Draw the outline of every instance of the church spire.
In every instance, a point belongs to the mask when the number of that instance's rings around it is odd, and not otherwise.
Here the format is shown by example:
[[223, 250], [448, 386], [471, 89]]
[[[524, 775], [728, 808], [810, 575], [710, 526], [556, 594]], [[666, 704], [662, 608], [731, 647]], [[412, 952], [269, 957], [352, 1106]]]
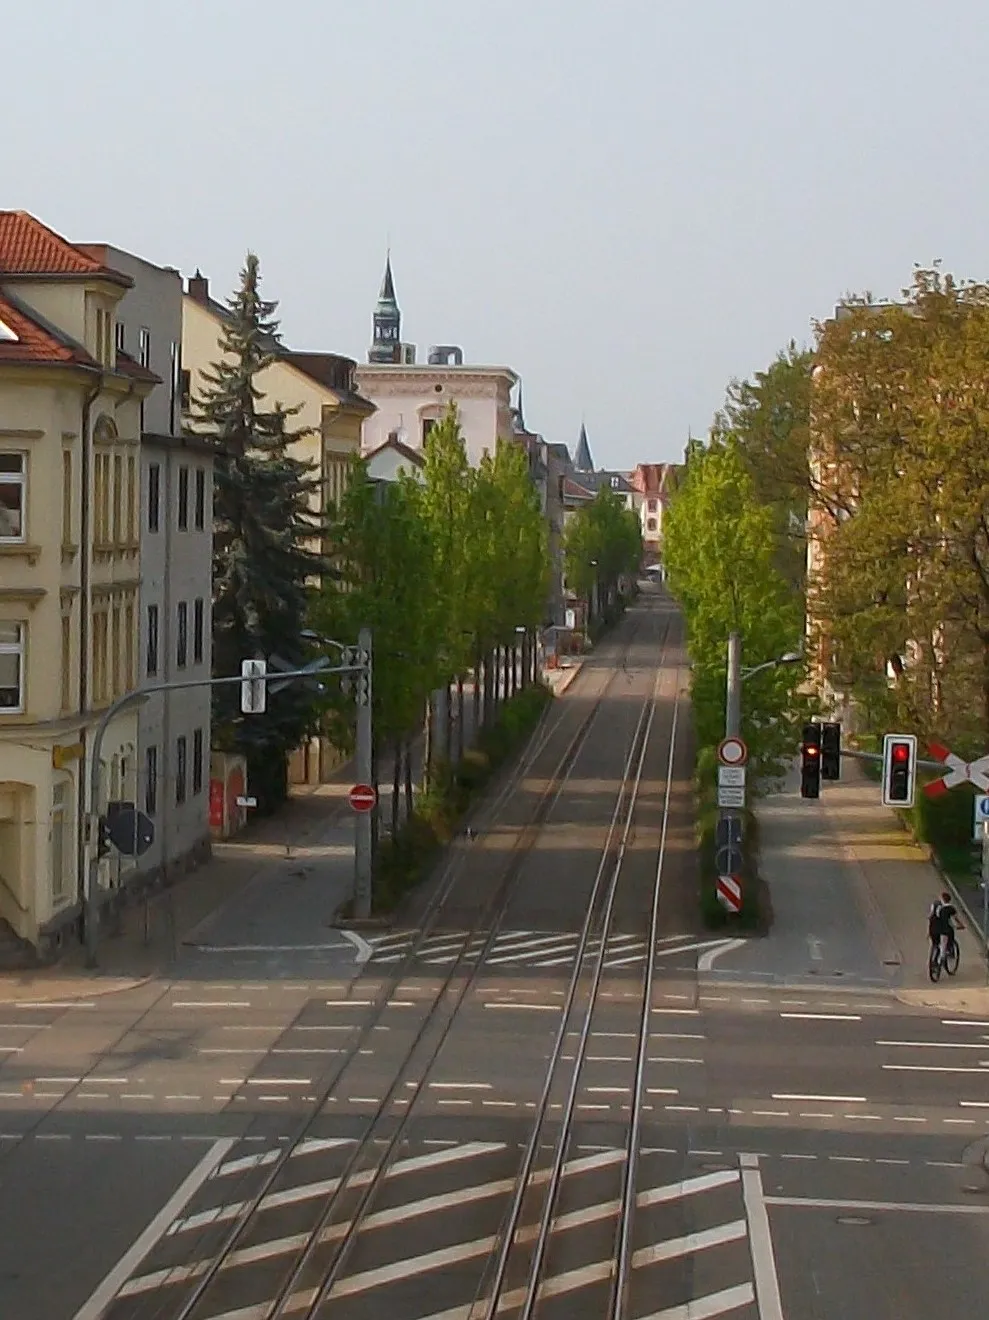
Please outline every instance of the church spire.
[[573, 466], [576, 471], [590, 473], [594, 471], [594, 467], [589, 445], [585, 424], [582, 421], [578, 441], [575, 453]]
[[368, 353], [368, 361], [372, 363], [397, 363], [400, 359], [400, 345], [401, 315], [396, 298], [389, 250], [386, 256], [386, 265], [373, 318], [373, 341]]

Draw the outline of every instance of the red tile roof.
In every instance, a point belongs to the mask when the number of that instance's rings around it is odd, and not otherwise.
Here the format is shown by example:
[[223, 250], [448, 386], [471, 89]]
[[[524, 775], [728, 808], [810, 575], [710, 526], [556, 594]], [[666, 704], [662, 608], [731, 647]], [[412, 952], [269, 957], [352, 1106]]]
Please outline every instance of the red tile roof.
[[4, 296], [0, 289], [0, 319], [17, 338], [13, 342], [4, 337], [0, 339], [0, 365], [10, 363], [39, 363], [97, 365], [94, 360], [85, 350], [54, 333], [36, 321], [17, 305]]
[[0, 275], [110, 275], [118, 282], [132, 283], [127, 278], [108, 269], [94, 256], [74, 245], [27, 212], [21, 211], [0, 211]]

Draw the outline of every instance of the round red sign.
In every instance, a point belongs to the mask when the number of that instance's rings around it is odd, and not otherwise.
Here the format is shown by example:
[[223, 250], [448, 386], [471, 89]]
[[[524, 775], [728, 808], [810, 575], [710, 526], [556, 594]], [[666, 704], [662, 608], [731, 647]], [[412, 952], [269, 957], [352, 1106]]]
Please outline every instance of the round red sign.
[[360, 812], [366, 812], [373, 809], [377, 801], [377, 793], [372, 786], [364, 784], [358, 784], [349, 789], [348, 800], [353, 810]]

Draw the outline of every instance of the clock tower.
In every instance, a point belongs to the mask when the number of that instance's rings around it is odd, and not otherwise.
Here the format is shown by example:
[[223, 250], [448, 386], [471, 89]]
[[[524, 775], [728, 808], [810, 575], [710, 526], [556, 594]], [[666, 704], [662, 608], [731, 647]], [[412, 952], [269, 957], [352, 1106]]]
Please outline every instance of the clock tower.
[[400, 345], [401, 314], [396, 299], [389, 252], [386, 259], [385, 271], [373, 317], [373, 341], [368, 353], [368, 363], [388, 364], [401, 362]]

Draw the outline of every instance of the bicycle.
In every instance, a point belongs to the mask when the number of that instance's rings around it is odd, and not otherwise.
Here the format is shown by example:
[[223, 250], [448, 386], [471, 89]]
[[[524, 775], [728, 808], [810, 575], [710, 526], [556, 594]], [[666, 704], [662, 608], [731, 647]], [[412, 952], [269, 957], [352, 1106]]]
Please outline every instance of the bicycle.
[[949, 976], [954, 976], [958, 970], [960, 958], [960, 948], [953, 934], [950, 938], [946, 952], [942, 955], [940, 940], [931, 947], [928, 966], [929, 977], [932, 982], [937, 982], [940, 978], [942, 970], [946, 970]]

